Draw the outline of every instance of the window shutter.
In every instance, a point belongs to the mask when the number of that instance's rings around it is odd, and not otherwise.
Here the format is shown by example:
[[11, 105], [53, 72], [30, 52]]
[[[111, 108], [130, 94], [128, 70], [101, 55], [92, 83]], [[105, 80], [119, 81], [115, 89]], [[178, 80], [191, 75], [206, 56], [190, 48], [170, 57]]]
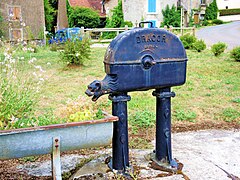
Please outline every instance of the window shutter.
[[148, 12], [156, 12], [156, 0], [148, 0]]

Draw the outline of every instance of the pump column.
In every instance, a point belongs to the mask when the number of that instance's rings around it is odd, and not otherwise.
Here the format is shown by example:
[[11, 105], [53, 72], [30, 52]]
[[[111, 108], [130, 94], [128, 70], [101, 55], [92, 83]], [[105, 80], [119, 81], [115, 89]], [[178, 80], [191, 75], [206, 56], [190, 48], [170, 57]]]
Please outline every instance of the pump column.
[[171, 97], [175, 97], [175, 93], [171, 92], [171, 88], [169, 87], [170, 88], [157, 89], [153, 92], [153, 96], [156, 96], [156, 147], [155, 152], [152, 156], [152, 160], [156, 162], [159, 166], [163, 167], [166, 169], [170, 169], [174, 171], [176, 170], [178, 165], [175, 160], [172, 159], [171, 136]]
[[127, 105], [127, 101], [131, 101], [131, 97], [126, 94], [128, 93], [121, 93], [119, 94], [111, 94], [110, 93], [109, 98], [112, 102], [112, 115], [114, 116], [118, 116], [119, 120], [119, 121], [114, 122], [113, 132], [112, 149], [112, 160], [109, 165], [111, 169], [117, 170], [125, 172], [127, 168], [128, 166], [129, 168], [129, 157], [128, 136], [128, 122]]

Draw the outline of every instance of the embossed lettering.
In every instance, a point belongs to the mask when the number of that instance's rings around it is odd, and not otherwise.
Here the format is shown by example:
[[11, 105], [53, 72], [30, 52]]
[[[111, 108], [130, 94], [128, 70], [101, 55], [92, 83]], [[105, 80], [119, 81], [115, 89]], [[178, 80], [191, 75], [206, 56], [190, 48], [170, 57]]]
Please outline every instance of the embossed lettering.
[[150, 34], [145, 34], [147, 35], [136, 36], [136, 42], [139, 43], [152, 43], [156, 42], [161, 43], [166, 43], [167, 41], [166, 35], [165, 34], [161, 36], [162, 35]]

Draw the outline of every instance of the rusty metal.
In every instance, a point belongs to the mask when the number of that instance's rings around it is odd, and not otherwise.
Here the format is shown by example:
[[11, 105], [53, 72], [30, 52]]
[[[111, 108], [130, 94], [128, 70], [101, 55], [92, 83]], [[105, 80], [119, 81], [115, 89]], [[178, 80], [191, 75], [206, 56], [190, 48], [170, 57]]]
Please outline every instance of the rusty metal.
[[35, 155], [52, 154], [52, 138], [59, 136], [61, 139], [61, 151], [67, 151], [80, 149], [101, 146], [108, 145], [111, 143], [113, 131], [113, 122], [118, 120], [118, 117], [109, 116], [104, 119], [72, 123], [61, 124], [20, 129], [3, 131], [0, 131], [0, 160], [7, 159], [17, 158]]
[[60, 137], [58, 136], [59, 137], [55, 137], [53, 138], [52, 155], [52, 176], [54, 180], [62, 180], [61, 173], [61, 168], [60, 151]]

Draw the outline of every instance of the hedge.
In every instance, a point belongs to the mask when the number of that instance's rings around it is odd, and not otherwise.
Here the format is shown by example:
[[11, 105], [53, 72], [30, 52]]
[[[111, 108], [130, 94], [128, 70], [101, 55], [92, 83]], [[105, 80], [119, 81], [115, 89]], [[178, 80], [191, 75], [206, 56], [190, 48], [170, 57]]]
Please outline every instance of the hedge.
[[240, 15], [240, 9], [226, 9], [222, 10], [219, 10], [220, 16], [236, 15]]

